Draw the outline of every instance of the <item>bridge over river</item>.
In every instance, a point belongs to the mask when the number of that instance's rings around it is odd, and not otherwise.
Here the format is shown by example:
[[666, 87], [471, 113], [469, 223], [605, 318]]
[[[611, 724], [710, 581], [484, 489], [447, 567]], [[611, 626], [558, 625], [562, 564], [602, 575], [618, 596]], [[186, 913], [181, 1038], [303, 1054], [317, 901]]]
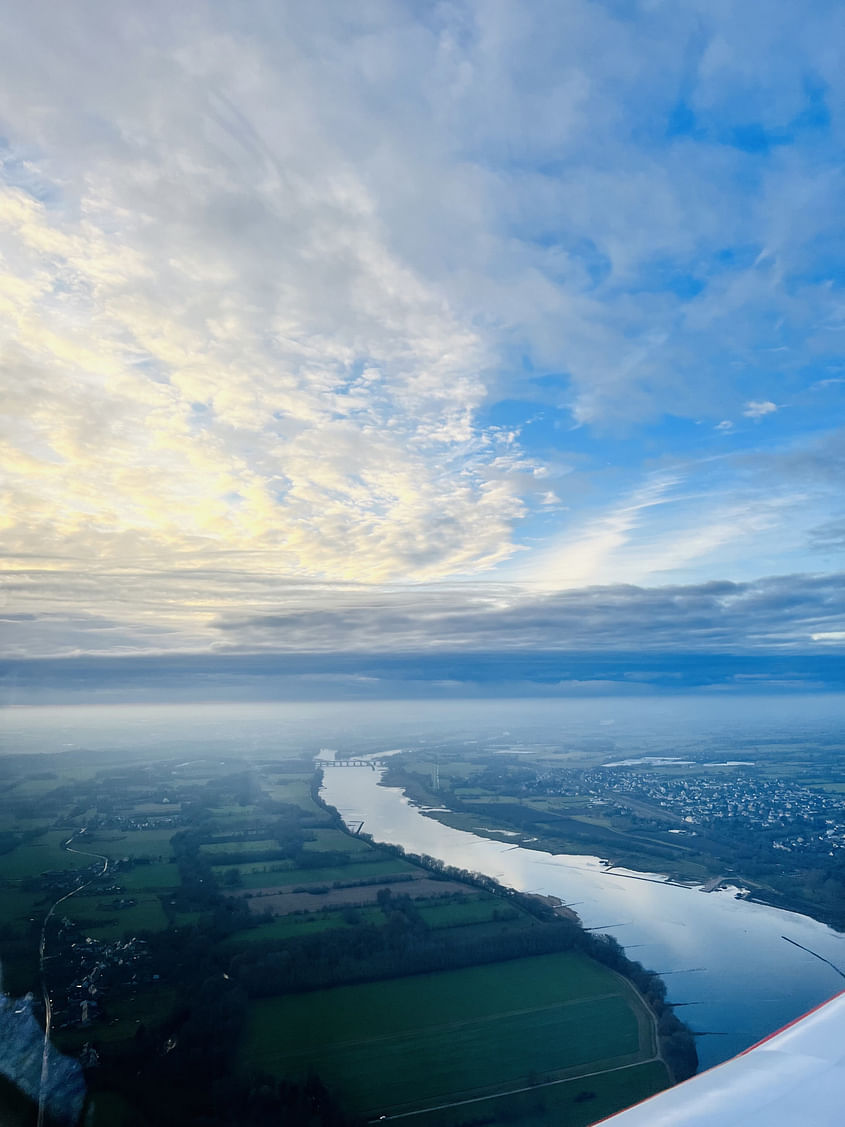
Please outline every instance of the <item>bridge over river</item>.
[[346, 758], [342, 759], [336, 758], [330, 759], [317, 757], [314, 762], [316, 766], [321, 767], [343, 768], [344, 767], [369, 767], [375, 769], [387, 766], [386, 761], [374, 758]]

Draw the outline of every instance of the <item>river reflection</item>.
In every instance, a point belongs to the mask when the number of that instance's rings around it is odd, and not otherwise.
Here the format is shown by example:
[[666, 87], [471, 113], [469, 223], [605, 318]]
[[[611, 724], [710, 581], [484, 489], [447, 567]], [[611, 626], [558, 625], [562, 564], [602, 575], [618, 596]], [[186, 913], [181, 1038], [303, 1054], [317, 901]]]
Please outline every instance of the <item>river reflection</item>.
[[586, 927], [610, 931], [634, 958], [665, 976], [670, 1000], [680, 1005], [677, 1012], [698, 1034], [698, 1049], [703, 1068], [732, 1056], [845, 987], [845, 980], [832, 968], [782, 939], [785, 935], [845, 969], [845, 936], [807, 917], [738, 900], [732, 891], [708, 893], [665, 883], [663, 877], [604, 870], [596, 857], [553, 855], [487, 839], [442, 825], [413, 806], [399, 789], [378, 786], [381, 772], [368, 767], [326, 769], [322, 795], [350, 823], [364, 823], [363, 829], [377, 840], [401, 845], [410, 852], [430, 855], [452, 865], [492, 876], [508, 887], [558, 896], [576, 910]]

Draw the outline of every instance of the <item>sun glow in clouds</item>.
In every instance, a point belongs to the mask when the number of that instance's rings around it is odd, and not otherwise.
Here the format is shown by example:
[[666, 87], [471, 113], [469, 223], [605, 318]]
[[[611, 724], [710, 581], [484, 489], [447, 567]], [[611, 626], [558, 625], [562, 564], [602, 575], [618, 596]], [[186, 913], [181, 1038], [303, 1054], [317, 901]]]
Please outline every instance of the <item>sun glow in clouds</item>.
[[[845, 81], [831, 50], [839, 16], [821, 4], [740, 18], [735, 12], [635, 4], [624, 20], [598, 2], [549, 8], [462, 2], [451, 5], [295, 6], [103, 5], [84, 11], [28, 4], [8, 15], [0, 106], [0, 305], [3, 610], [12, 654], [213, 649], [234, 627], [299, 607], [319, 648], [329, 646], [344, 607], [377, 605], [367, 644], [417, 638], [431, 590], [461, 589], [445, 638], [486, 647], [523, 601], [601, 584], [667, 588], [839, 570], [842, 545], [842, 260], [838, 250]], [[839, 644], [838, 622], [816, 622], [814, 639]], [[245, 624], [238, 645], [265, 645]], [[810, 645], [804, 615], [794, 635]]]

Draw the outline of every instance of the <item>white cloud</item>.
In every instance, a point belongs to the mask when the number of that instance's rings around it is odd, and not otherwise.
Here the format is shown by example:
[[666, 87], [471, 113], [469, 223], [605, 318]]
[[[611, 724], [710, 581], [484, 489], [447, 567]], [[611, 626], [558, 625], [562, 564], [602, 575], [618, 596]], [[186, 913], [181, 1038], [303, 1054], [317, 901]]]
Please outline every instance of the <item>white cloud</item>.
[[770, 401], [764, 400], [762, 401], [749, 401], [743, 413], [747, 417], [754, 419], [759, 419], [778, 410], [778, 406]]
[[573, 526], [554, 543], [533, 553], [525, 562], [518, 562], [510, 569], [516, 580], [551, 590], [559, 590], [597, 583], [621, 581], [628, 546], [649, 510], [672, 501], [671, 492], [681, 479], [671, 474], [655, 474], [638, 489], [617, 503], [606, 513], [593, 517], [582, 527]]
[[[257, 569], [378, 581], [399, 576], [419, 579], [490, 566], [511, 553], [510, 524], [523, 510], [512, 477], [528, 465], [496, 430], [481, 431], [474, 423], [490, 358], [481, 336], [452, 312], [441, 294], [393, 253], [384, 238], [369, 190], [338, 152], [325, 154], [324, 176], [312, 167], [315, 151], [333, 144], [319, 134], [283, 168], [267, 168], [268, 150], [235, 111], [222, 139], [199, 136], [183, 103], [217, 101], [216, 80], [248, 72], [254, 51], [232, 40], [188, 53], [188, 65], [170, 75], [170, 95], [182, 109], [164, 122], [150, 88], [125, 110], [121, 128], [130, 134], [119, 160], [110, 150], [96, 158], [72, 208], [49, 206], [15, 186], [0, 193], [0, 249], [9, 268], [0, 313], [9, 394], [2, 442], [9, 490], [4, 534], [8, 555], [60, 554], [102, 562], [172, 561], [183, 554], [253, 550]], [[294, 108], [308, 115], [308, 89], [295, 91]], [[61, 195], [68, 187], [41, 179], [44, 195]], [[250, 110], [260, 116], [266, 91], [255, 90]]]
[[[527, 543], [513, 529], [528, 511], [547, 521], [527, 574], [558, 587], [714, 558], [722, 545], [767, 531], [772, 510], [726, 488], [673, 532], [656, 514], [683, 510], [668, 464], [684, 460], [683, 436], [663, 462], [659, 438], [633, 467], [601, 435], [671, 418], [700, 418], [727, 432], [738, 403], [753, 420], [775, 411], [780, 377], [798, 378], [810, 356], [821, 372], [839, 354], [843, 308], [836, 288], [809, 268], [841, 220], [840, 113], [817, 161], [786, 145], [759, 162], [753, 192], [744, 187], [753, 157], [730, 140], [751, 112], [762, 129], [786, 129], [805, 107], [809, 73], [817, 74], [832, 108], [845, 104], [845, 79], [832, 49], [840, 16], [777, 5], [777, 16], [737, 15], [729, 5], [645, 5], [623, 20], [604, 5], [364, 4], [201, 6], [151, 2], [141, 14], [132, 4], [20, 5], [10, 13], [0, 53], [0, 162], [0, 357], [2, 364], [3, 547], [12, 570], [33, 559], [107, 575], [230, 566], [241, 584], [293, 576], [382, 583], [464, 576], [502, 564]], [[577, 457], [506, 422], [490, 424], [485, 410], [499, 399], [548, 406], [581, 426]], [[696, 136], [667, 136], [680, 92], [698, 121]], [[627, 481], [603, 484], [605, 466], [618, 457]], [[214, 586], [192, 596], [199, 605], [217, 598]]]

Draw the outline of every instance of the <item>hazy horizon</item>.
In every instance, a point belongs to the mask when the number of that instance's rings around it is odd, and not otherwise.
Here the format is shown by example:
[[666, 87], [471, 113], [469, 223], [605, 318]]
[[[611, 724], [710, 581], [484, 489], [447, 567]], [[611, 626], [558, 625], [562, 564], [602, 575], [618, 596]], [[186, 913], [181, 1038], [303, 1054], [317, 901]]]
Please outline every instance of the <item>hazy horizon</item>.
[[761, 746], [770, 755], [773, 748], [809, 740], [841, 748], [845, 693], [770, 697], [725, 695], [716, 709], [705, 694], [642, 698], [618, 697], [349, 701], [251, 701], [129, 702], [26, 705], [5, 709], [0, 727], [0, 754], [57, 753], [65, 751], [126, 752], [165, 757], [193, 745], [199, 754], [245, 757], [270, 753], [281, 748], [308, 756], [330, 741], [349, 747], [367, 746], [374, 751], [441, 740], [467, 741], [467, 747], [505, 740], [562, 748], [574, 746], [604, 747], [608, 755], [640, 749], [644, 755], [672, 748], [675, 755], [707, 747]]

